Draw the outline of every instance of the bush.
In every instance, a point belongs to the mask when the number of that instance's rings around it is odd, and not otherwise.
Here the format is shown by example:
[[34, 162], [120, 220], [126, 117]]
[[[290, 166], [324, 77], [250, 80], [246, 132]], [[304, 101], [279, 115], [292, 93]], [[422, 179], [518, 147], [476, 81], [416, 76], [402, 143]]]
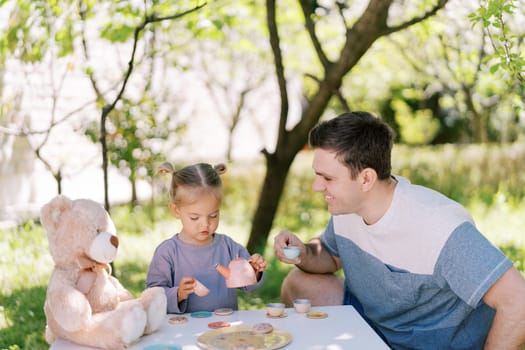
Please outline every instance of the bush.
[[396, 145], [393, 151], [393, 169], [395, 173], [408, 178], [414, 183], [423, 185], [437, 190], [466, 206], [472, 202], [481, 201], [491, 206], [502, 192], [506, 195], [507, 200], [519, 203], [521, 199], [525, 197], [525, 144], [516, 143], [505, 145], [486, 144], [480, 145], [447, 145], [415, 147]]

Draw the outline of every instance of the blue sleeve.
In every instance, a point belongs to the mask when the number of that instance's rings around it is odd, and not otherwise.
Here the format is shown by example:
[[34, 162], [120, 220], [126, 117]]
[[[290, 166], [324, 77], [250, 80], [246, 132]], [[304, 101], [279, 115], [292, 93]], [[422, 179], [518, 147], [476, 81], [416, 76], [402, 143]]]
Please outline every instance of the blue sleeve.
[[330, 218], [330, 219], [323, 233], [320, 238], [321, 242], [328, 252], [333, 256], [339, 257], [335, 236], [335, 233], [333, 223], [333, 218]]
[[512, 266], [512, 262], [496, 247], [481, 234], [472, 223], [465, 222], [456, 228], [445, 244], [441, 252], [436, 265], [436, 273], [444, 277], [452, 290], [456, 294], [466, 303], [472, 307], [476, 307], [487, 291], [501, 276], [505, 272]]

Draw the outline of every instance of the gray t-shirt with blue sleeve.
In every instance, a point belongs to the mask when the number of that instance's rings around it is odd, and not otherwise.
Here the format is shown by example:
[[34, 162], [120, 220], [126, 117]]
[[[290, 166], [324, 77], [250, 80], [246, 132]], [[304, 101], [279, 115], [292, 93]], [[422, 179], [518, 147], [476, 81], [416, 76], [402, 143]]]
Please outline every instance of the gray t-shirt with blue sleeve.
[[322, 243], [332, 255], [339, 257], [346, 277], [345, 286], [362, 307], [362, 312], [394, 349], [482, 349], [495, 312], [483, 302], [482, 297], [504, 272], [512, 266], [512, 262], [478, 231], [470, 215], [460, 204], [430, 189], [412, 184], [402, 177], [395, 177], [398, 181], [390, 208], [378, 222], [372, 225], [366, 225], [361, 217], [354, 214], [333, 216], [321, 238]]

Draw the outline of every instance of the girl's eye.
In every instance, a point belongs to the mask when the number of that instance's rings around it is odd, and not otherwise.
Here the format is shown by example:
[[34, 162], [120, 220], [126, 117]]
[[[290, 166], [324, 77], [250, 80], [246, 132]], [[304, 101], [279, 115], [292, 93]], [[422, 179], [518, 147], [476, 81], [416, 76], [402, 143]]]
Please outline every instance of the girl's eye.
[[213, 219], [218, 217], [218, 214], [213, 214], [209, 216], [211, 217], [209, 218], [213, 218]]
[[198, 217], [190, 217], [190, 221], [191, 220], [195, 221], [198, 220]]

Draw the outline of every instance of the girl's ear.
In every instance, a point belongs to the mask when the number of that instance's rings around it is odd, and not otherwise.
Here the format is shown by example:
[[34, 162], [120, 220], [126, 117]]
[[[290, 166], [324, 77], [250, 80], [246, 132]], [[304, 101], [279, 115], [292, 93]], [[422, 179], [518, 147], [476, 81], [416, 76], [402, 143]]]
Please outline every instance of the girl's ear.
[[179, 219], [180, 219], [180, 213], [179, 209], [176, 204], [175, 204], [171, 202], [169, 204], [169, 208], [173, 216]]

